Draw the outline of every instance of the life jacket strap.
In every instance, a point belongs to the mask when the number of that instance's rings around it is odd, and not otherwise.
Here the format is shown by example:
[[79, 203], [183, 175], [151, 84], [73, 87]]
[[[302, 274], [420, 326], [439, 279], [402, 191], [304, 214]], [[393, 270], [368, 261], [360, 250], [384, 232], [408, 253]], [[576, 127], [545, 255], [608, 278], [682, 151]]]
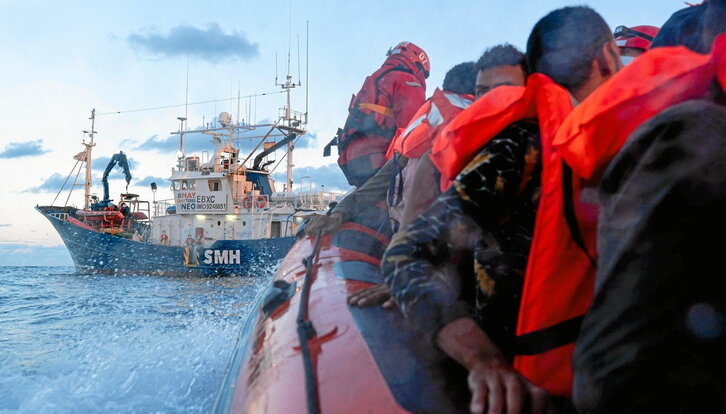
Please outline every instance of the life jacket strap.
[[516, 340], [516, 353], [519, 355], [538, 355], [559, 347], [575, 342], [579, 334], [580, 329], [585, 315], [580, 315], [544, 329], [531, 332], [518, 336]]
[[576, 244], [586, 255], [593, 266], [597, 268], [597, 260], [589, 251], [585, 243], [576, 218], [575, 210], [573, 184], [573, 173], [571, 168], [563, 161], [562, 164], [562, 179], [564, 216], [572, 238]]

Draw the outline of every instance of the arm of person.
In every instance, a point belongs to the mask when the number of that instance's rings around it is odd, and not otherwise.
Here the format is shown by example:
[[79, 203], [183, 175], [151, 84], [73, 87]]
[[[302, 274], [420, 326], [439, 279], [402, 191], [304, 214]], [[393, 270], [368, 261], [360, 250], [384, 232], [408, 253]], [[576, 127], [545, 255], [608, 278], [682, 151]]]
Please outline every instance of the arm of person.
[[527, 412], [543, 412], [547, 399], [546, 393], [521, 377], [507, 362], [501, 353], [460, 302], [457, 278], [436, 264], [443, 262], [439, 252], [453, 251], [458, 247], [471, 245], [465, 238], [472, 236], [471, 228], [492, 229], [510, 212], [522, 183], [525, 167], [525, 157], [531, 149], [527, 142], [527, 134], [502, 134], [488, 143], [472, 162], [463, 170], [452, 187], [436, 200], [428, 210], [401, 233], [397, 234], [384, 255], [382, 266], [385, 279], [399, 307], [407, 318], [443, 350], [469, 370], [469, 386], [472, 393], [471, 412], [505, 413], [524, 412], [522, 408], [529, 404]]
[[[357, 216], [360, 212], [385, 200], [395, 165], [392, 160], [388, 160], [381, 169], [362, 186], [343, 198], [335, 207], [329, 216], [321, 215], [317, 215], [310, 219], [307, 225], [305, 231], [307, 235], [312, 235], [316, 234], [318, 230], [322, 229], [324, 234], [335, 232], [343, 223], [352, 219]], [[401, 157], [399, 161], [399, 168], [403, 168], [408, 159]]]
[[400, 226], [401, 228], [405, 228], [425, 211], [436, 199], [441, 193], [439, 189], [439, 182], [440, 176], [438, 171], [429, 157], [430, 151], [427, 151], [419, 160], [412, 180], [410, 184], [415, 191], [416, 196], [406, 200]]
[[501, 352], [474, 320], [464, 317], [453, 321], [443, 326], [439, 331], [436, 338], [437, 344], [440, 348], [469, 371], [468, 383], [472, 396], [470, 407], [471, 413], [503, 413], [512, 414], [525, 412], [538, 413], [545, 413], [548, 408], [548, 397], [546, 391], [534, 385], [516, 371], [507, 361]]
[[394, 236], [385, 253], [381, 264], [384, 278], [403, 313], [423, 332], [433, 336], [442, 325], [469, 314], [462, 311], [459, 299], [459, 282], [456, 275], [450, 275], [445, 266], [458, 252], [476, 247], [480, 242], [481, 229], [494, 230], [504, 216], [510, 213], [517, 196], [525, 167], [524, 159], [530, 149], [527, 135], [514, 128], [509, 128], [488, 143], [469, 165], [464, 168], [452, 186], [444, 193], [415, 221]]

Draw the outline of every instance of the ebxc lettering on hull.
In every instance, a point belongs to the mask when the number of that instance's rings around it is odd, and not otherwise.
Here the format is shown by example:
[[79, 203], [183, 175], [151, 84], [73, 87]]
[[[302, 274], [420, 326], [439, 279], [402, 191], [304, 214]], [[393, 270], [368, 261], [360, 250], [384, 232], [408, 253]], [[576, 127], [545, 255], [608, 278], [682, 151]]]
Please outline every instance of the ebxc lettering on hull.
[[204, 264], [241, 264], [241, 255], [240, 250], [206, 250], [204, 253]]

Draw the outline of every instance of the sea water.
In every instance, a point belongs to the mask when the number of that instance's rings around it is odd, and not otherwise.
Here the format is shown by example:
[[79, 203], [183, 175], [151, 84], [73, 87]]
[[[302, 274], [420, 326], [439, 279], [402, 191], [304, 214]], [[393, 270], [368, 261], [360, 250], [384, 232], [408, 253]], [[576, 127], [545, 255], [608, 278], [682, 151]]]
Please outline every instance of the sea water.
[[245, 318], [252, 313], [254, 298], [269, 282], [275, 267], [258, 271], [258, 277], [185, 278], [136, 275], [119, 276], [78, 274], [73, 267], [0, 267], [0, 413], [207, 413], [213, 404]]

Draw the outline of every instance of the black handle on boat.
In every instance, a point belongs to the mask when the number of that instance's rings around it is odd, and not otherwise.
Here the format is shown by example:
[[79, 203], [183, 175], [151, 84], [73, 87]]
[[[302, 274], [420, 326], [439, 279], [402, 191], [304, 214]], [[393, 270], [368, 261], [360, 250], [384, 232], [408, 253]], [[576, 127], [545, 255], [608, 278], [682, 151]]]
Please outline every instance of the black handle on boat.
[[315, 257], [317, 256], [320, 246], [320, 242], [322, 235], [322, 228], [316, 233], [315, 242], [311, 254], [302, 260], [305, 267], [305, 272], [301, 294], [297, 319], [297, 328], [304, 368], [308, 410], [308, 414], [318, 414], [320, 411], [319, 396], [317, 386], [317, 381], [315, 368], [313, 364], [308, 343], [309, 340], [317, 335], [313, 325], [308, 316], [308, 307], [310, 291], [312, 283], [312, 274]]

